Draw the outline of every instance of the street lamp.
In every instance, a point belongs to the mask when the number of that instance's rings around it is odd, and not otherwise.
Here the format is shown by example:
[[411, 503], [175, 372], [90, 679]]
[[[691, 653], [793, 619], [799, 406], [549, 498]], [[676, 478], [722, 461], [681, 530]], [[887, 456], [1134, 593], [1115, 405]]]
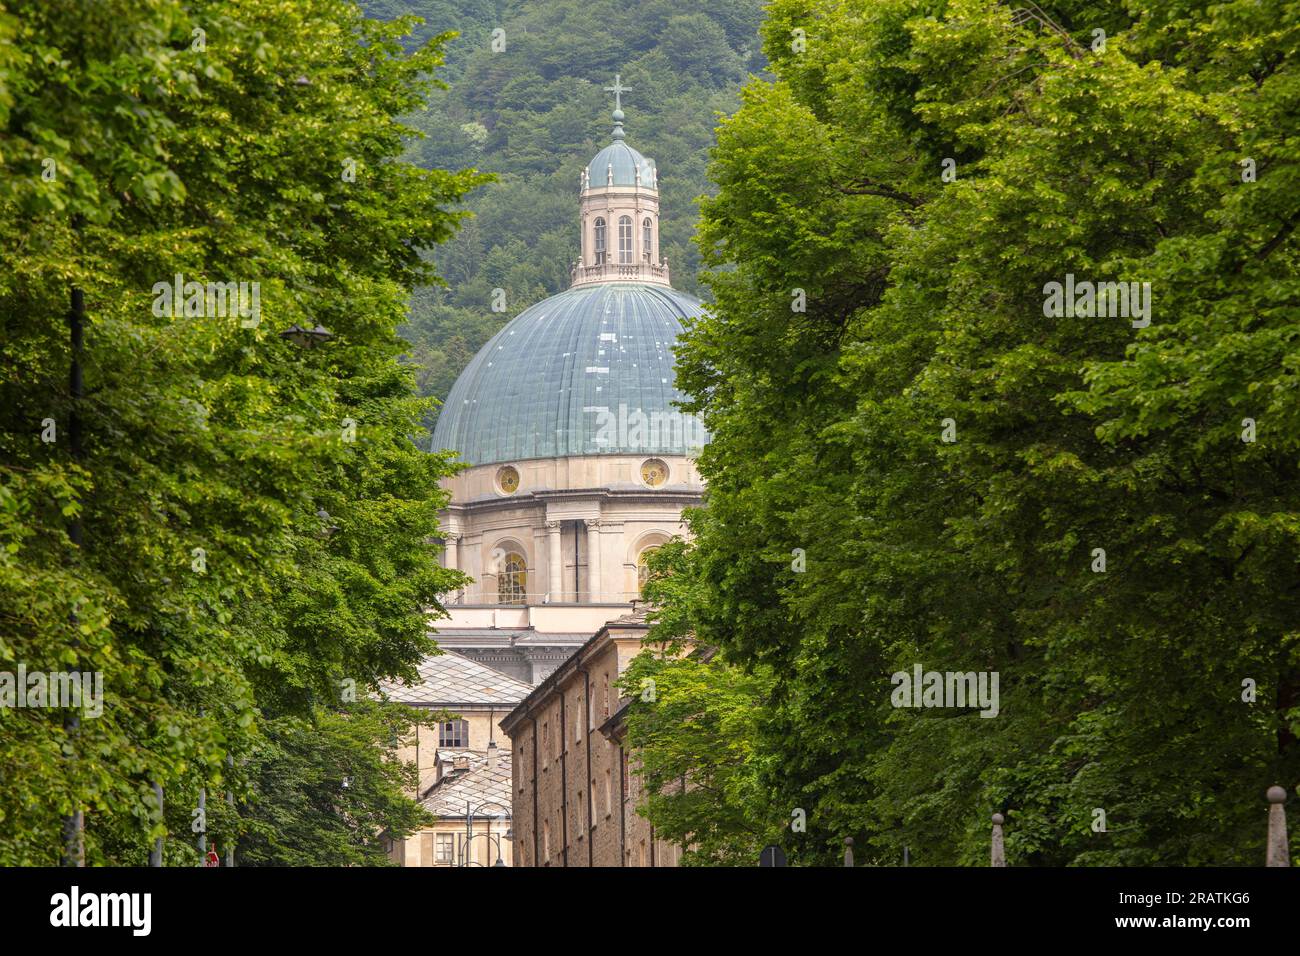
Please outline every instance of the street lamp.
[[514, 837], [512, 828], [507, 828], [506, 832], [500, 837], [497, 840], [498, 857], [494, 867], [506, 867], [501, 852], [501, 839], [510, 840]]
[[[500, 816], [508, 819], [509, 809], [494, 801], [485, 801], [472, 808], [467, 800], [466, 807], [466, 826], [467, 832], [465, 844], [463, 848], [464, 858], [463, 866], [478, 865], [469, 859], [471, 844], [475, 835], [472, 830], [474, 815], [485, 808], [491, 806], [503, 811]], [[503, 860], [500, 839], [491, 833], [491, 825], [492, 815], [488, 815], [488, 831], [481, 835], [487, 837], [490, 846], [495, 839], [497, 850], [497, 861], [493, 866], [506, 866]], [[506, 836], [512, 836], [512, 830], [507, 827]]]
[[[497, 851], [497, 861], [490, 866], [494, 867], [508, 867], [504, 862], [501, 845], [501, 837], [489, 832], [472, 834], [474, 838], [483, 837], [489, 841], [489, 846], [495, 843]], [[469, 859], [472, 840], [468, 840], [461, 846], [458, 857], [458, 865], [463, 867], [476, 866], [485, 866], [487, 865]]]
[[319, 324], [309, 328], [294, 324], [289, 328], [279, 333], [281, 337], [301, 348], [314, 348], [333, 337], [333, 333]]

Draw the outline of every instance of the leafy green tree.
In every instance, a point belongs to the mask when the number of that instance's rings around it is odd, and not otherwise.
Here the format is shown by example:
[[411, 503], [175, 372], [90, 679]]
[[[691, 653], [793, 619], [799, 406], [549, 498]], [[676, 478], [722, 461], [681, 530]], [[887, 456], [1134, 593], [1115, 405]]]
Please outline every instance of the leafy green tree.
[[[768, 669], [776, 681], [756, 750], [775, 804], [808, 808], [809, 839], [789, 844], [796, 860], [830, 863], [847, 835], [873, 860], [974, 864], [986, 859], [988, 812], [1009, 811], [1008, 855], [1017, 864], [1245, 864], [1262, 858], [1262, 790], [1300, 775], [1295, 509], [1299, 496], [1289, 344], [1296, 334], [1297, 157], [1285, 134], [1300, 113], [1293, 47], [1300, 25], [1294, 5], [1147, 3], [1140, 15], [1117, 3], [1059, 4], [1027, 17], [983, 1], [826, 3], [777, 0], [763, 28], [775, 80], [751, 80], [738, 113], [721, 125], [711, 173], [719, 192], [703, 204], [700, 243], [716, 304], [679, 346], [679, 377], [714, 438], [699, 460], [710, 501], [689, 519], [697, 539], [668, 612], [735, 666]], [[973, 709], [904, 709], [891, 706], [892, 674], [924, 669], [998, 673], [1000, 715], [986, 720]], [[1150, 324], [1138, 316], [1045, 313], [1048, 283], [1077, 279], [1151, 284]]]
[[385, 839], [404, 836], [433, 821], [431, 815], [408, 797], [417, 784], [415, 765], [395, 760], [397, 743], [410, 727], [412, 709], [403, 705], [359, 702], [342, 710], [318, 712], [311, 720], [286, 716], [268, 724], [248, 766], [256, 796], [243, 813], [237, 865], [389, 866]]
[[704, 661], [694, 657], [668, 661], [646, 651], [632, 661], [620, 681], [626, 692], [639, 702], [649, 686], [654, 688], [653, 700], [634, 705], [628, 716], [628, 738], [639, 758], [635, 771], [641, 779], [643, 798], [636, 811], [654, 825], [656, 833], [684, 848], [682, 865], [755, 865], [764, 846], [780, 837], [781, 811], [771, 806], [771, 796], [761, 776], [763, 756], [755, 746], [769, 682], [719, 661]]
[[780, 838], [782, 826], [794, 822], [791, 813], [772, 805], [772, 791], [765, 785], [761, 733], [774, 680], [762, 667], [751, 673], [725, 662], [708, 648], [689, 645], [693, 627], [688, 619], [674, 616], [692, 609], [680, 591], [694, 581], [685, 564], [692, 559], [679, 539], [663, 545], [649, 558], [650, 575], [645, 594], [663, 610], [650, 638], [653, 645], [633, 659], [618, 681], [622, 694], [632, 702], [627, 714], [627, 747], [637, 755], [633, 767], [641, 782], [642, 799], [636, 810], [652, 824], [661, 837], [683, 847], [682, 865], [754, 865], [763, 847]]
[[[419, 451], [409, 441], [425, 411], [396, 333], [411, 288], [435, 280], [423, 251], [451, 236], [460, 215], [451, 210], [480, 178], [413, 167], [398, 160], [410, 131], [399, 119], [422, 102], [439, 61], [439, 43], [403, 50], [403, 25], [368, 21], [351, 5], [316, 0], [13, 2], [1, 19], [0, 250], [9, 266], [0, 280], [0, 670], [102, 672], [106, 699], [102, 715], [70, 723], [58, 710], [0, 708], [0, 764], [25, 770], [0, 777], [0, 863], [57, 863], [63, 823], [82, 810], [89, 863], [133, 862], [201, 790], [256, 796], [246, 764], [269, 721], [311, 717], [386, 679], [405, 677], [431, 648], [426, 612], [461, 576], [439, 569], [432, 537], [449, 461]], [[259, 284], [258, 308], [216, 310], [199, 295], [192, 310], [164, 308], [158, 297], [179, 273], [184, 281]], [[319, 349], [298, 351], [278, 334], [293, 325], [328, 327], [334, 338]], [[84, 341], [70, 345], [70, 318], [84, 303]], [[74, 359], [85, 377], [80, 397], [67, 384]], [[159, 816], [154, 785], [164, 789], [167, 821]]]

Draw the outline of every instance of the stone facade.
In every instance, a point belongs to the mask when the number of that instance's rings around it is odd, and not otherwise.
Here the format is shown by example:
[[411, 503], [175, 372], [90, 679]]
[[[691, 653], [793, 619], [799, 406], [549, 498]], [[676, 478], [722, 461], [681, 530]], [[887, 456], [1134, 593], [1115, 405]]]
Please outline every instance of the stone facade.
[[[678, 856], [636, 813], [636, 784], [622, 742], [616, 679], [640, 647], [647, 626], [633, 612], [647, 553], [687, 531], [681, 512], [703, 503], [704, 487], [693, 459], [707, 439], [701, 422], [677, 409], [673, 347], [685, 324], [704, 310], [699, 300], [671, 288], [667, 263], [659, 255], [658, 173], [653, 162], [625, 143], [617, 98], [612, 141], [582, 171], [579, 210], [581, 244], [571, 289], [524, 309], [483, 346], [450, 392], [429, 447], [456, 452], [470, 467], [443, 482], [451, 498], [440, 518], [445, 566], [464, 572], [473, 582], [459, 593], [442, 595], [445, 613], [429, 621], [440, 647], [523, 686], [500, 725], [509, 742], [511, 772], [502, 801], [510, 804], [514, 865], [676, 866]], [[485, 735], [475, 715], [502, 711], [432, 692], [420, 701], [455, 711], [471, 722], [467, 776], [436, 784], [444, 802], [433, 841], [450, 847], [451, 798], [470, 788]], [[425, 833], [393, 852], [410, 865], [428, 865]], [[438, 747], [433, 771], [440, 781], [445, 758]], [[422, 765], [427, 753], [417, 743], [413, 755]], [[611, 92], [625, 91], [617, 77]]]
[[678, 849], [656, 838], [651, 825], [636, 813], [636, 778], [615, 719], [622, 706], [616, 682], [630, 660], [640, 652], [647, 629], [643, 616], [626, 616], [605, 625], [499, 724], [510, 742], [513, 769], [512, 808], [515, 865], [524, 866], [676, 866]]
[[531, 686], [452, 652], [426, 658], [419, 667], [419, 681], [412, 685], [387, 684], [382, 689], [387, 698], [420, 709], [447, 712], [453, 719], [431, 727], [417, 726], [396, 754], [397, 758], [418, 767], [418, 784], [411, 796], [437, 817], [432, 825], [404, 839], [389, 842], [389, 858], [403, 866], [449, 866], [511, 864], [513, 850], [510, 839], [510, 744], [500, 734], [496, 723], [525, 697]]
[[442, 751], [438, 754], [436, 781], [421, 794], [420, 803], [437, 817], [434, 823], [402, 841], [392, 841], [389, 846], [390, 859], [402, 866], [423, 867], [512, 866], [513, 850], [510, 834], [509, 796], [511, 775], [509, 748], [493, 746], [485, 753], [466, 751]]
[[648, 552], [687, 531], [681, 512], [703, 503], [704, 486], [693, 458], [707, 440], [701, 421], [679, 410], [672, 348], [685, 322], [702, 311], [698, 299], [672, 290], [659, 250], [658, 172], [653, 162], [626, 143], [618, 98], [626, 89], [616, 76], [613, 140], [581, 172], [579, 211], [581, 245], [570, 290], [525, 309], [483, 346], [452, 387], [430, 447], [455, 451], [471, 467], [442, 482], [451, 499], [441, 518], [444, 565], [464, 572], [473, 582], [459, 592], [442, 595], [447, 617], [433, 621], [439, 645], [533, 686], [546, 679], [603, 624], [628, 612], [639, 595], [643, 565]]
[[[643, 552], [685, 532], [680, 511], [701, 502], [704, 488], [693, 462], [687, 457], [658, 455], [611, 455], [537, 460], [510, 463], [518, 476], [516, 488], [505, 493], [498, 478], [502, 465], [473, 467], [445, 482], [453, 497], [443, 522], [446, 566], [462, 570], [476, 580], [470, 588], [449, 596], [450, 606], [500, 604], [499, 578], [507, 556], [518, 552], [525, 560], [524, 604], [595, 604], [628, 605], [639, 593], [638, 562]], [[653, 488], [640, 477], [647, 461], [663, 462], [668, 476]]]

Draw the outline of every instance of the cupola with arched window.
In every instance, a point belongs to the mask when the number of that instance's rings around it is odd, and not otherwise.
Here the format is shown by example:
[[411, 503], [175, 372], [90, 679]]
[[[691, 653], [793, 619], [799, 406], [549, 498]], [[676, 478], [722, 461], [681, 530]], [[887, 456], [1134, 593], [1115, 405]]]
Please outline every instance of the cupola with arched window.
[[574, 286], [594, 282], [646, 282], [670, 286], [668, 264], [659, 254], [659, 203], [658, 172], [653, 160], [644, 156], [625, 142], [621, 93], [628, 90], [617, 76], [614, 86], [609, 88], [616, 96], [612, 142], [595, 156], [580, 173], [581, 252], [572, 274]]

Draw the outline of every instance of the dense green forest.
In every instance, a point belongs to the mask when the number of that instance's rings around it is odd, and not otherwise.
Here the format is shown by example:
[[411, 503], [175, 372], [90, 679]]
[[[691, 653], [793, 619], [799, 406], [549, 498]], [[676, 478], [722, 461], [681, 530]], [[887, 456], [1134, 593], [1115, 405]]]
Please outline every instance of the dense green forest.
[[[355, 864], [384, 862], [383, 837], [409, 834], [427, 815], [407, 797], [413, 770], [391, 759], [415, 712], [369, 700], [381, 681], [409, 676], [433, 648], [426, 613], [463, 577], [441, 567], [432, 539], [450, 462], [410, 444], [424, 410], [398, 335], [412, 288], [435, 280], [423, 252], [452, 235], [461, 199], [481, 181], [474, 174], [424, 170], [399, 160], [410, 136], [399, 118], [421, 106], [440, 48], [404, 48], [400, 28], [363, 19], [356, 7], [327, 0], [6, 0], [0, 16], [0, 467], [0, 672], [8, 695], [0, 709], [0, 865], [144, 865], [159, 838], [167, 865], [195, 864], [201, 835], [242, 863]], [[14, 700], [13, 677], [98, 673], [98, 706]], [[330, 336], [314, 348], [292, 329], [320, 326]], [[183, 294], [161, 301], [175, 281]]]
[[[425, 22], [411, 31], [412, 42], [454, 29], [460, 35], [447, 44], [447, 65], [437, 73], [447, 86], [430, 94], [428, 107], [408, 119], [426, 137], [412, 144], [407, 158], [427, 168], [474, 168], [496, 175], [496, 181], [477, 190], [465, 204], [473, 214], [456, 237], [433, 253], [438, 271], [448, 284], [418, 289], [405, 329], [422, 394], [442, 399], [477, 349], [515, 313], [566, 288], [578, 248], [577, 198], [580, 169], [610, 139], [612, 102], [604, 90], [617, 72], [633, 91], [624, 98], [628, 142], [656, 162], [660, 170], [662, 214], [661, 252], [670, 263], [675, 287], [701, 295], [698, 249], [692, 241], [698, 214], [697, 199], [709, 191], [705, 165], [719, 115], [735, 110], [739, 88], [747, 73], [761, 71], [765, 63], [759, 44], [760, 0], [727, 0], [696, 6], [669, 0], [627, 3], [610, 0], [520, 0], [494, 3], [483, 0], [363, 0], [369, 16], [386, 19], [418, 14]], [[506, 312], [493, 312], [493, 289], [504, 289]], [[500, 30], [505, 49], [493, 49], [493, 32]]]
[[[990, 813], [1005, 812], [1010, 865], [1260, 865], [1264, 859], [1266, 787], [1300, 781], [1300, 346], [1300, 5], [1272, 0], [1058, 1], [1032, 13], [984, 0], [775, 0], [762, 29], [774, 79], [748, 83], [740, 110], [722, 124], [699, 234], [716, 306], [679, 341], [677, 376], [713, 437], [699, 459], [709, 499], [688, 518], [696, 540], [660, 550], [651, 593], [662, 609], [658, 637], [688, 637], [719, 650], [710, 662], [640, 660], [625, 686], [656, 680], [655, 702], [634, 701], [629, 733], [648, 775], [649, 818], [696, 862], [753, 861], [764, 842], [780, 842], [797, 862], [834, 862], [851, 836], [860, 862], [975, 865], [988, 863]], [[924, 672], [999, 675], [1000, 708], [899, 705], [894, 676]], [[1136, 311], [1103, 310], [1082, 283], [1126, 282]], [[1052, 303], [1076, 279], [1078, 296], [1064, 312]]]

